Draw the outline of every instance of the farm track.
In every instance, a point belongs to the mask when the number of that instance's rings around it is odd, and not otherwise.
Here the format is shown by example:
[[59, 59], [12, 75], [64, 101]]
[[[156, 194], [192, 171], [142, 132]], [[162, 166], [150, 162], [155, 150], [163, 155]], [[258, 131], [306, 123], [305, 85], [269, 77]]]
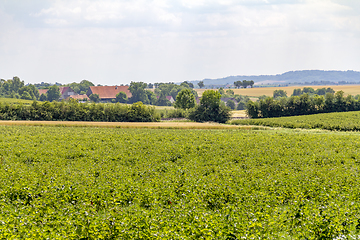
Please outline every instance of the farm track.
[[171, 129], [252, 129], [252, 126], [244, 126], [212, 123], [180, 122], [169, 121], [161, 122], [94, 122], [60, 121], [0, 121], [0, 125], [4, 125], [13, 126], [17, 125], [20, 126], [47, 126], [70, 127], [94, 127], [117, 128], [148, 128]]

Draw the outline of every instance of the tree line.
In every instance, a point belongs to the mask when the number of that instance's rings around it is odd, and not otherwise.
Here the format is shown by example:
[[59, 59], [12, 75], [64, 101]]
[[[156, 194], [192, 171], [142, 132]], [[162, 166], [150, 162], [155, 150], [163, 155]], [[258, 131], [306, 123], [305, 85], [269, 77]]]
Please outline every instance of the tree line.
[[0, 97], [13, 98], [23, 99], [30, 100], [35, 100], [39, 99], [39, 94], [38, 90], [34, 85], [30, 84], [25, 86], [25, 85], [24, 81], [22, 81], [17, 77], [13, 77], [13, 79], [6, 80], [2, 79], [0, 79]]
[[299, 96], [294, 94], [290, 97], [266, 97], [256, 102], [248, 101], [246, 108], [248, 116], [252, 118], [265, 118], [289, 116], [304, 115], [323, 113], [337, 112], [356, 111], [360, 111], [360, 101], [359, 94], [355, 97], [351, 95], [345, 97], [343, 91], [339, 91], [334, 94], [330, 91], [323, 95], [304, 93]]

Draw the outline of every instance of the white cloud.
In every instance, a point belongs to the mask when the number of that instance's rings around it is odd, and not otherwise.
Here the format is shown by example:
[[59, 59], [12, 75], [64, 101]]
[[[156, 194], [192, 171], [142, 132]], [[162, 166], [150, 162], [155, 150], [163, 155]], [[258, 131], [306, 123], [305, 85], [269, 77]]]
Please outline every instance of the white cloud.
[[360, 10], [360, 1], [342, 0], [305, 0], [301, 1], [279, 0], [199, 0], [195, 1], [183, 0], [174, 1], [158, 0], [151, 1], [139, 0], [126, 1], [102, 0], [56, 0], [29, 10], [26, 14], [18, 14], [16, 6], [10, 9], [0, 5], [0, 55], [0, 69], [4, 79], [17, 75], [31, 82], [49, 81], [65, 82], [78, 81], [85, 78], [97, 83], [110, 84], [128, 83], [132, 80], [151, 81], [177, 81], [228, 76], [242, 74], [271, 74], [300, 69], [349, 69], [360, 70]]

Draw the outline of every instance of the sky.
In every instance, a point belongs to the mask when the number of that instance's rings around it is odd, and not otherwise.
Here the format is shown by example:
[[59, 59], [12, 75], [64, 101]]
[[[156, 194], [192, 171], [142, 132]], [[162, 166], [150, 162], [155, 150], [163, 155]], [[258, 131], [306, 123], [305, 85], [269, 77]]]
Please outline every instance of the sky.
[[317, 69], [322, 70], [351, 70], [360, 71], [360, 0], [170, 0], [0, 0], [0, 78], [7, 79], [17, 76], [26, 83], [55, 82], [65, 83], [78, 82], [84, 79], [91, 81], [95, 84], [112, 85], [126, 84], [132, 81], [153, 82], [179, 82], [240, 75], [261, 75], [280, 74], [288, 71]]

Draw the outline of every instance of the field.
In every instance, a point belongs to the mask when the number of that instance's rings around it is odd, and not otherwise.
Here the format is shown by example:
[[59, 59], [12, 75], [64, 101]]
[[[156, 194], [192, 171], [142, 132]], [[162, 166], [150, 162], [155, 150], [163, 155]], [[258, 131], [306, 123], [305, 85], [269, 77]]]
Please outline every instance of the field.
[[257, 125], [275, 127], [295, 128], [316, 129], [332, 130], [341, 131], [360, 131], [360, 111], [355, 111], [353, 112], [340, 112], [309, 115], [274, 118], [254, 119], [237, 120], [233, 120], [231, 123], [235, 125]]
[[13, 98], [0, 98], [0, 103], [16, 104], [23, 103], [21, 104], [29, 105], [34, 101], [30, 100], [19, 99]]
[[255, 131], [227, 129], [223, 130], [131, 129], [82, 127], [0, 126], [0, 238], [7, 239], [266, 239], [342, 239], [359, 236], [360, 220], [360, 186], [358, 182], [360, 167], [360, 139], [358, 133], [283, 130]]
[[[269, 96], [273, 96], [273, 91], [276, 90], [282, 90], [286, 91], [288, 96], [292, 94], [294, 89], [298, 88], [311, 87], [316, 90], [316, 89], [321, 88], [326, 88], [330, 87], [336, 91], [340, 91], [340, 90], [344, 91], [344, 95], [354, 95], [360, 94], [360, 85], [331, 85], [329, 86], [302, 86], [280, 87], [266, 87], [258, 88], [236, 89], [231, 89], [233, 90], [235, 94], [251, 96], [252, 97], [258, 97], [264, 95]], [[197, 92], [200, 97], [202, 94], [206, 89], [195, 89]]]

